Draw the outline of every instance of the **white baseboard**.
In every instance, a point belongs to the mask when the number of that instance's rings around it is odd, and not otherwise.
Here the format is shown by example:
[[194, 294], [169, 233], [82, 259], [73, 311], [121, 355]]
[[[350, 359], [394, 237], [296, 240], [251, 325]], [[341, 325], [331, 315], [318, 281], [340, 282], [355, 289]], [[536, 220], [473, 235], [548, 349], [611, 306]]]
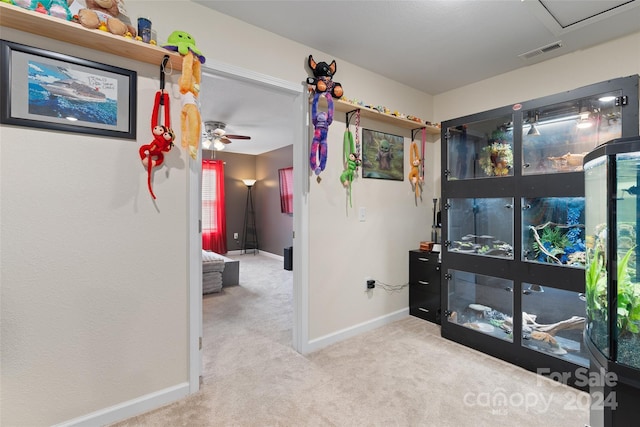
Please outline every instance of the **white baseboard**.
[[116, 405], [58, 424], [52, 427], [90, 427], [101, 426], [114, 423], [120, 421], [148, 412], [174, 402], [185, 397], [189, 394], [189, 383], [185, 382], [153, 393], [148, 394], [132, 400]]
[[[268, 252], [262, 250], [258, 250], [257, 254], [263, 255], [267, 257], [284, 261], [284, 256], [279, 255]], [[249, 256], [254, 254], [253, 253], [245, 254], [243, 254], [243, 250], [236, 250], [234, 251], [228, 251], [227, 254], [230, 255], [245, 255]]]
[[309, 341], [304, 347], [302, 353], [307, 354], [336, 343], [393, 322], [400, 320], [409, 316], [409, 307], [373, 319], [335, 332]]

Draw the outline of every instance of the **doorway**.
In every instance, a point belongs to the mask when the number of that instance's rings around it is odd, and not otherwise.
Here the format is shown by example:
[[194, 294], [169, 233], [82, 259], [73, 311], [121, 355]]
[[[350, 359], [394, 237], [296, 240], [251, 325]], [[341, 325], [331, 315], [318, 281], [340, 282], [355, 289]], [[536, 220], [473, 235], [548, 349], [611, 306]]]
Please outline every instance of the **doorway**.
[[[295, 172], [306, 170], [307, 146], [308, 135], [306, 122], [308, 115], [306, 92], [306, 84], [289, 82], [243, 69], [209, 61], [202, 74], [203, 88], [200, 99], [202, 105], [201, 114], [203, 120], [228, 120], [230, 129], [234, 132], [251, 133], [256, 142], [247, 146], [230, 144], [229, 151], [247, 154], [259, 154], [260, 150], [269, 151], [278, 147], [258, 136], [266, 128], [270, 128], [268, 137], [283, 146], [293, 144], [294, 188], [294, 205], [293, 240], [296, 251], [293, 264], [293, 334], [292, 341], [294, 350], [303, 353], [305, 344], [308, 340], [307, 324], [308, 306], [306, 302], [308, 269], [308, 251], [307, 247], [308, 213], [307, 197], [308, 176]], [[189, 162], [189, 270], [190, 280], [189, 361], [190, 389], [192, 393], [198, 391], [202, 365], [202, 278], [200, 225], [201, 207], [201, 165], [199, 160]], [[260, 105], [262, 101], [281, 99], [283, 103], [277, 108]], [[217, 83], [211, 84], [212, 93], [207, 93], [207, 81]], [[252, 119], [251, 124], [245, 119], [240, 122], [242, 115]]]

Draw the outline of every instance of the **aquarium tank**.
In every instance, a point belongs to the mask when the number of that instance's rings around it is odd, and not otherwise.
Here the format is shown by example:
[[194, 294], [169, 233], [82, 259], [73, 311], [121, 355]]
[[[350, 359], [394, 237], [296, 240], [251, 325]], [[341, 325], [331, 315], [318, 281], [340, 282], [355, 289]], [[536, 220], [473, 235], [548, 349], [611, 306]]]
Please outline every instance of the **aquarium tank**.
[[585, 323], [585, 303], [586, 299], [584, 293], [575, 292], [556, 288], [544, 283], [534, 283], [522, 282], [522, 334], [521, 345], [530, 349], [583, 366], [589, 366], [588, 355], [583, 345], [583, 331]]
[[447, 138], [448, 180], [457, 180], [513, 176], [513, 121], [512, 114], [481, 121], [471, 122], [457, 126], [447, 128]]
[[585, 237], [586, 255], [585, 284], [587, 321], [585, 339], [594, 348], [596, 359], [634, 369], [640, 371], [640, 273], [637, 268], [637, 257], [640, 246], [638, 231], [640, 219], [640, 138], [618, 138], [603, 144], [585, 157]]
[[448, 251], [476, 255], [513, 259], [513, 198], [453, 198], [448, 200], [445, 206], [448, 220], [448, 240], [444, 243]]
[[578, 99], [548, 105], [523, 112], [522, 139], [523, 175], [533, 175], [582, 171], [584, 156], [597, 146], [609, 140], [622, 137], [622, 105], [615, 100], [621, 96], [622, 90], [613, 90]]
[[544, 197], [542, 198], [522, 198], [522, 260], [525, 261], [584, 268], [585, 264], [584, 197]]
[[451, 277], [448, 282], [448, 321], [484, 334], [507, 341], [513, 342], [513, 281], [507, 279], [458, 270], [452, 269], [447, 271]]

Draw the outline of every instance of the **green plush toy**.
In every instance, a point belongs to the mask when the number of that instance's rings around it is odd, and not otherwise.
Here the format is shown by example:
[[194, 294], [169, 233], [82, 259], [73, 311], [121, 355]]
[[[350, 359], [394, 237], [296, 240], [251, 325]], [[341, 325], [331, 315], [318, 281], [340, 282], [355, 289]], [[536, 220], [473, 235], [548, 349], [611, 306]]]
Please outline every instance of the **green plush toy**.
[[195, 40], [188, 32], [176, 30], [169, 35], [167, 42], [163, 47], [166, 49], [177, 52], [184, 56], [190, 51], [197, 56], [201, 63], [205, 64], [205, 58], [197, 47]]

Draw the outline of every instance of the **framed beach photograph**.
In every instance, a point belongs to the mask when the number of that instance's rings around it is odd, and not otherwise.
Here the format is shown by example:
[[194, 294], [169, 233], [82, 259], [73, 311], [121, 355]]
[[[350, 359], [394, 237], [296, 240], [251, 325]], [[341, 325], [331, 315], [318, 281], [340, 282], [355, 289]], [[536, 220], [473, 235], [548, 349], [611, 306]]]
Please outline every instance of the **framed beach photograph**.
[[136, 139], [136, 90], [137, 76], [136, 72], [83, 59], [11, 42], [0, 40], [1, 61], [0, 66], [0, 122], [5, 124], [131, 139]]
[[362, 144], [363, 148], [362, 155], [362, 176], [365, 178], [370, 178], [394, 180], [404, 181], [404, 138], [400, 136], [367, 129], [362, 129]]

